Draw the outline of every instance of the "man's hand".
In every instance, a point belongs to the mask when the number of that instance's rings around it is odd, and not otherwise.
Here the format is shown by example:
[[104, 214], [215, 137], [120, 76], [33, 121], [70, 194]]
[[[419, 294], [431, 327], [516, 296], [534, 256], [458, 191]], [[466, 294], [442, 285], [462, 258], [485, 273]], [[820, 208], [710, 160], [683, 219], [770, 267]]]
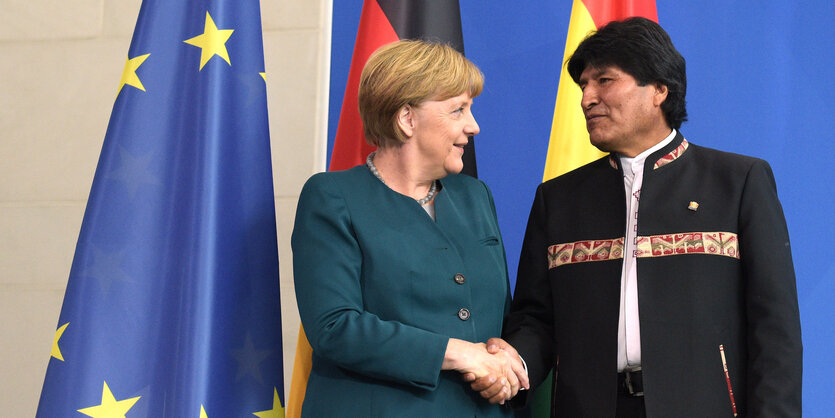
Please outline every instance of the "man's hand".
[[475, 379], [481, 379], [491, 386], [491, 390], [496, 392], [493, 396], [496, 403], [502, 403], [514, 395], [518, 389], [520, 384], [510, 364], [510, 356], [500, 350], [495, 350], [495, 353], [488, 353], [485, 343], [472, 343], [462, 340], [451, 338], [448, 343], [442, 368], [444, 370], [455, 370], [465, 375], [471, 375]]
[[508, 377], [509, 389], [506, 385], [500, 384], [500, 380], [493, 375], [477, 376], [471, 372], [464, 375], [465, 381], [471, 382], [471, 388], [480, 393], [481, 396], [493, 403], [497, 403], [502, 404], [516, 395], [521, 388], [528, 389], [530, 388], [528, 377], [518, 352], [509, 344], [505, 341], [499, 338], [491, 338], [487, 343], [486, 348], [489, 354], [505, 357], [506, 361], [506, 368], [504, 372]]

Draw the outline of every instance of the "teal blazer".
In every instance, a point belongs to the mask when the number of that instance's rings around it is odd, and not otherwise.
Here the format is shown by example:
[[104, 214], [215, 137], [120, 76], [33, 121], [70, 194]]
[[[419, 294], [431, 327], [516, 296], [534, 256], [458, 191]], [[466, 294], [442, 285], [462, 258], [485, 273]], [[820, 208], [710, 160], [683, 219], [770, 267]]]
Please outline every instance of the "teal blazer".
[[314, 352], [302, 413], [306, 417], [347, 417], [510, 416], [509, 408], [489, 404], [469, 388], [456, 371], [440, 371], [448, 339], [452, 337], [479, 343], [500, 335], [503, 318], [509, 307], [510, 295], [505, 255], [491, 192], [483, 182], [465, 175], [452, 175], [440, 180], [441, 187], [435, 199], [436, 221], [432, 220], [415, 200], [397, 193], [375, 178], [364, 165], [349, 170], [316, 174], [307, 181], [300, 196], [292, 239], [295, 287], [301, 321]]

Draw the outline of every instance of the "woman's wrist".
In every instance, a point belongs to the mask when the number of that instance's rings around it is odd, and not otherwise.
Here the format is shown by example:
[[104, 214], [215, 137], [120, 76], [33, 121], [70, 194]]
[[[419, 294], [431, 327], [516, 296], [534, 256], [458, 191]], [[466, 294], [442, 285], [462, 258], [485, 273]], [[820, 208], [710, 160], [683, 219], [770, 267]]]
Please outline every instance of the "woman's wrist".
[[464, 362], [463, 358], [465, 357], [463, 353], [465, 343], [466, 344], [470, 344], [465, 341], [454, 338], [449, 338], [445, 352], [441, 370], [461, 370]]

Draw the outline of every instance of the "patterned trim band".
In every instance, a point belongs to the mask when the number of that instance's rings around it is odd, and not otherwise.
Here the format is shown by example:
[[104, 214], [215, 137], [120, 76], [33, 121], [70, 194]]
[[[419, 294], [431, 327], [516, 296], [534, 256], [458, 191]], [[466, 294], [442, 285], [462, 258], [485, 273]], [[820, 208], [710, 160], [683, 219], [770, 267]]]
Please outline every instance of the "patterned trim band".
[[654, 163], [653, 169], [657, 169], [672, 162], [679, 157], [685, 152], [689, 145], [688, 141], [685, 139], [683, 139], [681, 144], [675, 149], [669, 153], [660, 158]]
[[[673, 150], [669, 153], [659, 158], [654, 164], [653, 169], [657, 169], [672, 162], [678, 158], [686, 151], [689, 146], [688, 140], [683, 139], [681, 144], [677, 148]], [[619, 169], [618, 168], [617, 162], [613, 154], [610, 154], [608, 160], [611, 167], [615, 169]]]
[[[640, 258], [692, 254], [720, 255], [740, 259], [739, 246], [737, 234], [728, 232], [688, 232], [682, 233], [647, 236], [638, 236], [637, 241], [637, 248], [635, 256]], [[613, 260], [623, 258], [624, 244], [624, 237], [615, 239], [582, 241], [552, 245], [548, 247], [548, 269], [554, 268], [562, 265], [585, 262]]]

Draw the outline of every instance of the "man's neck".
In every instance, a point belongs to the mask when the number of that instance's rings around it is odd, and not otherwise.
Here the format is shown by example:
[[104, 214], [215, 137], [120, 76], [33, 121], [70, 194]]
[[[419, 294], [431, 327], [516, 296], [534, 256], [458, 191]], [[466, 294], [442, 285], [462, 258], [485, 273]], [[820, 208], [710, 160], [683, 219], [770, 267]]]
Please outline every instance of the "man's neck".
[[675, 137], [677, 132], [673, 129], [666, 137], [657, 142], [652, 146], [647, 148], [633, 156], [629, 157], [623, 154], [620, 154], [621, 159], [636, 160], [640, 159], [641, 160], [645, 159], [651, 154], [669, 144]]
[[669, 143], [675, 136], [675, 129], [665, 128], [664, 130], [660, 130], [652, 135], [647, 135], [648, 138], [658, 138], [654, 140], [636, 142], [635, 147], [618, 153], [621, 157], [633, 158], [642, 154], [644, 154], [649, 150], [656, 150], [662, 147], [661, 143]]

